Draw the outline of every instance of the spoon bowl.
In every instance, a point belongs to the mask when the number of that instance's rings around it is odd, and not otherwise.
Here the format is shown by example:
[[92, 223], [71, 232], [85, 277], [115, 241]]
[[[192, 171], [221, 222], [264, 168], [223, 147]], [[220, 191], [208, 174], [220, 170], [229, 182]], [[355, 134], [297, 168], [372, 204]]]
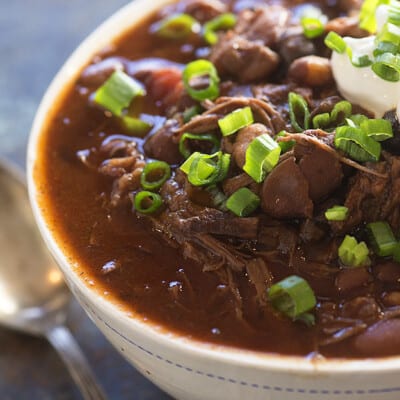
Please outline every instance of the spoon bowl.
[[11, 328], [29, 332], [33, 334], [42, 334], [53, 322], [63, 323], [65, 319], [65, 306], [70, 302], [70, 294], [65, 285], [60, 272], [44, 246], [33, 221], [23, 176], [19, 173], [15, 167], [6, 167], [4, 161], [0, 166], [0, 219], [1, 223], [0, 236], [0, 252], [2, 256], [0, 260], [0, 323]]
[[81, 390], [83, 397], [88, 400], [100, 400], [105, 398], [102, 390], [96, 381], [88, 364], [68, 329], [64, 325], [67, 313], [67, 307], [71, 297], [70, 293], [65, 284], [61, 273], [47, 251], [36, 228], [31, 211], [27, 192], [22, 173], [16, 168], [0, 160], [0, 314], [0, 324], [9, 328], [35, 335], [41, 335], [46, 337], [56, 349], [68, 368], [75, 381]]

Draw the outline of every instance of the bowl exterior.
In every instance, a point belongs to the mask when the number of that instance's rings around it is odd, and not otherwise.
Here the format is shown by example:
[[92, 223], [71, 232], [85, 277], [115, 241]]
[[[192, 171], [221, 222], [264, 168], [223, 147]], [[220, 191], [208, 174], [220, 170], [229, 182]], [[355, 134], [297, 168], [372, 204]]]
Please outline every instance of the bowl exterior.
[[110, 39], [123, 32], [169, 0], [136, 0], [126, 6], [99, 27], [72, 55], [58, 74], [47, 91], [37, 113], [31, 132], [28, 153], [28, 182], [32, 207], [42, 235], [64, 274], [67, 283], [80, 303], [94, 322], [121, 354], [148, 378], [175, 398], [182, 400], [218, 400], [222, 399], [239, 400], [243, 399], [262, 400], [342, 399], [363, 400], [394, 400], [400, 398], [400, 382], [398, 378], [400, 367], [400, 358], [376, 360], [349, 361], [295, 358], [229, 349], [225, 347], [201, 343], [164, 332], [161, 327], [141, 321], [100, 295], [78, 276], [73, 262], [55, 239], [51, 225], [40, 206], [40, 188], [36, 186], [34, 175], [35, 165], [39, 162], [37, 158], [40, 135], [53, 105], [65, 86], [74, 79], [83, 66], [89, 62], [93, 55], [109, 44]]

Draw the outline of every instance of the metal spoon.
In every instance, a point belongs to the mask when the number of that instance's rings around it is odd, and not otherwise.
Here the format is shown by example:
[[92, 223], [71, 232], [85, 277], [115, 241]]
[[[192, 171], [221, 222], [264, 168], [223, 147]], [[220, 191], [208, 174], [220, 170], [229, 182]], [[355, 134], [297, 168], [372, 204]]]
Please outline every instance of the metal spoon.
[[36, 229], [30, 207], [22, 173], [15, 168], [0, 160], [0, 324], [29, 334], [45, 336], [58, 352], [80, 390], [85, 400], [101, 400], [106, 398], [100, 386], [97, 382], [86, 359], [69, 331], [64, 324], [66, 319], [66, 309], [70, 300], [70, 294], [57, 267], [46, 250]]

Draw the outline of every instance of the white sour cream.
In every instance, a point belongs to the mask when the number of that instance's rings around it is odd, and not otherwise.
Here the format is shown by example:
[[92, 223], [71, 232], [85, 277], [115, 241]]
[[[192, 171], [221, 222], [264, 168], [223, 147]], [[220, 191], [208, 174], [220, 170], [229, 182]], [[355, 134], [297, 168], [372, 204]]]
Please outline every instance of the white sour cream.
[[[333, 51], [331, 60], [332, 70], [335, 81], [342, 96], [352, 103], [356, 104], [373, 113], [376, 118], [382, 117], [386, 111], [397, 109], [397, 115], [400, 119], [400, 82], [393, 82], [385, 81], [374, 73], [370, 67], [357, 68], [353, 66], [346, 52], [342, 54]], [[352, 50], [354, 55], [363, 55], [367, 54], [372, 58], [375, 35], [359, 39], [347, 37], [343, 38], [347, 44]], [[377, 26], [379, 31], [387, 20], [387, 12], [384, 6], [379, 6], [377, 12]]]

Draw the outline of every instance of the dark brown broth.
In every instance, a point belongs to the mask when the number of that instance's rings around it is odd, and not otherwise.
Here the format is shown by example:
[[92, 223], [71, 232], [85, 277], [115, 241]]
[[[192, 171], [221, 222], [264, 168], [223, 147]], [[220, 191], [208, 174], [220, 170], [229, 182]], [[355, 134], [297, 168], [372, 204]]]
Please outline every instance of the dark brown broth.
[[[80, 88], [79, 80], [65, 92], [59, 104], [55, 105], [47, 127], [42, 136], [41, 150], [36, 179], [43, 191], [42, 204], [55, 232], [55, 236], [74, 260], [79, 262], [79, 271], [84, 279], [93, 280], [99, 292], [108, 292], [110, 296], [129, 310], [176, 333], [201, 340], [263, 351], [293, 354], [306, 355], [316, 350], [316, 328], [310, 328], [277, 315], [269, 310], [260, 311], [255, 303], [253, 290], [243, 281], [240, 286], [244, 299], [244, 315], [251, 324], [247, 324], [235, 317], [234, 308], [219, 301], [218, 293], [224, 290], [215, 274], [202, 272], [202, 266], [183, 258], [178, 249], [168, 246], [160, 236], [153, 232], [144, 220], [135, 216], [129, 208], [123, 209], [105, 210], [104, 203], [110, 192], [111, 180], [83, 164], [76, 155], [80, 151], [99, 146], [104, 139], [112, 135], [122, 134], [120, 127], [113, 119], [104, 117], [104, 113], [89, 105], [88, 94]], [[156, 39], [148, 33], [152, 18], [125, 35], [118, 41], [112, 51], [107, 51], [107, 57], [117, 56], [133, 60], [148, 57], [160, 57], [182, 63], [192, 60], [193, 52], [175, 42]], [[337, 356], [349, 356], [349, 350], [344, 343], [327, 351]], [[143, 112], [157, 113], [157, 107], [145, 101]], [[113, 262], [117, 267], [115, 271], [105, 274], [101, 268]], [[277, 278], [282, 274], [282, 265], [278, 264], [270, 266]], [[182, 291], [179, 302], [175, 300], [171, 293], [175, 287]], [[324, 282], [329, 291], [334, 282]], [[319, 286], [319, 282], [315, 281], [312, 285]]]

